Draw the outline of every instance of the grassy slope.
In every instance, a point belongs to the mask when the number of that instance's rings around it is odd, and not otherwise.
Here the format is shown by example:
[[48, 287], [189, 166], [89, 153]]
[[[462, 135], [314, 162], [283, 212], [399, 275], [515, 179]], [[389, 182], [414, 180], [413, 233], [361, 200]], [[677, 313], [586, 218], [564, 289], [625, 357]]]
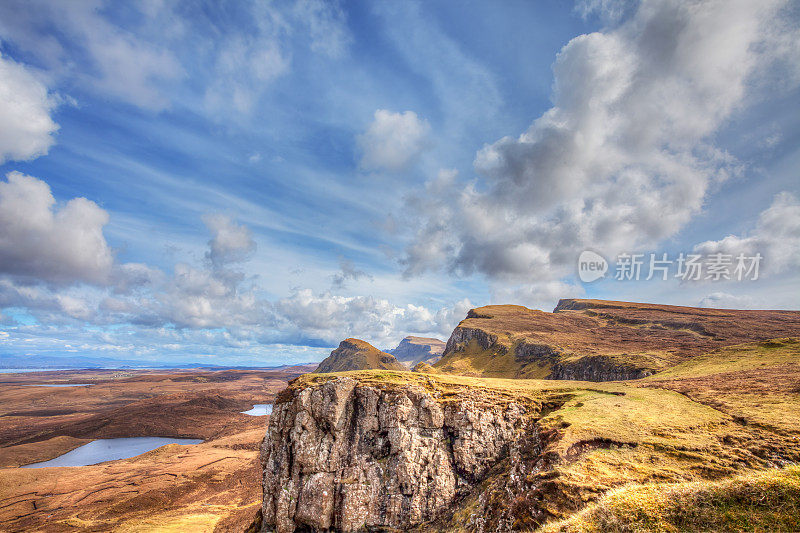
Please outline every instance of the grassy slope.
[[[479, 378], [455, 375], [399, 372], [362, 372], [344, 373], [365, 382], [384, 387], [416, 385], [434, 392], [444, 401], [458, 390], [532, 405], [545, 446], [541, 453], [554, 459], [546, 469], [529, 475], [529, 480], [543, 496], [540, 500], [520, 504], [518, 529], [534, 529], [539, 523], [525, 520], [524, 505], [536, 505], [547, 519], [564, 519], [614, 489], [629, 485], [633, 491], [629, 505], [636, 505], [638, 494], [650, 494], [665, 490], [687, 491], [686, 487], [715, 487], [722, 494], [734, 484], [707, 485], [745, 473], [758, 476], [761, 470], [800, 460], [800, 428], [797, 390], [800, 385], [800, 342], [795, 338], [723, 348], [698, 357], [651, 378], [626, 382], [602, 383], [524, 379]], [[479, 493], [463, 501], [448, 523], [439, 525], [442, 530], [455, 530], [478, 511]], [[488, 480], [481, 490], [502, 499], [506, 473], [498, 471], [494, 480]], [[295, 388], [335, 377], [331, 375], [306, 375], [294, 382]], [[731, 516], [756, 512], [745, 498]], [[703, 509], [683, 510], [713, 516], [717, 507], [704, 505]], [[648, 520], [662, 520], [658, 517], [646, 518], [651, 511], [645, 506], [637, 511]], [[630, 526], [610, 530], [637, 530], [633, 521]], [[774, 372], [781, 373], [784, 379], [776, 384]], [[674, 531], [667, 526], [653, 531]], [[771, 375], [766, 382], [759, 373]]]
[[736, 417], [740, 422], [783, 433], [797, 432], [800, 426], [800, 338], [788, 338], [723, 348], [695, 358], [641, 381], [641, 385], [675, 390], [695, 400]]
[[[450, 343], [450, 348], [433, 367], [447, 373], [492, 377], [542, 378], [549, 376], [553, 363], [574, 364], [591, 364], [600, 360], [606, 365], [660, 372], [691, 357], [728, 345], [783, 336], [800, 334], [800, 313], [789, 311], [748, 311], [707, 309], [635, 303], [587, 300], [565, 300], [560, 303], [556, 313], [548, 313], [515, 305], [493, 305], [474, 309], [459, 323], [457, 331], [481, 330], [494, 340], [489, 347], [482, 347], [474, 337], [470, 342]], [[522, 345], [547, 347], [553, 350], [551, 356], [516, 358], [517, 348]]]
[[550, 524], [541, 529], [541, 533], [569, 532], [574, 533], [597, 533], [615, 531], [660, 532], [699, 531], [725, 531], [800, 532], [800, 466], [794, 465], [781, 470], [772, 470], [740, 476], [713, 483], [685, 483], [666, 485], [651, 484], [626, 487], [612, 492], [598, 502], [566, 520]]

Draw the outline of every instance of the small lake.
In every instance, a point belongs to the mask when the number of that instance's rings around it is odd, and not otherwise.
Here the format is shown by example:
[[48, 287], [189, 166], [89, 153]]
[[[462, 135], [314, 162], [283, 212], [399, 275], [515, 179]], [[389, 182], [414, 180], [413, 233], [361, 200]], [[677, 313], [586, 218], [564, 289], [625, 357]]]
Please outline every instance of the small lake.
[[243, 411], [242, 413], [247, 415], [256, 416], [263, 416], [272, 414], [272, 410], [273, 404], [256, 404], [253, 408], [247, 411]]
[[79, 447], [52, 460], [22, 466], [21, 468], [59, 467], [78, 466], [85, 466], [107, 461], [130, 458], [155, 449], [168, 444], [192, 445], [202, 443], [202, 439], [189, 439], [154, 437], [136, 437], [132, 438], [99, 439]]

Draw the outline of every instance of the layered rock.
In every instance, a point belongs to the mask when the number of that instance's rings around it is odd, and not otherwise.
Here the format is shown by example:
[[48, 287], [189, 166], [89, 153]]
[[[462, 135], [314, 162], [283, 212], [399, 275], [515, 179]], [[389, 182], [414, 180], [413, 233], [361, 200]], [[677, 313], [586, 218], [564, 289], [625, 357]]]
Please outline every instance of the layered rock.
[[433, 364], [439, 360], [445, 348], [445, 342], [438, 339], [412, 336], [406, 336], [395, 349], [388, 351], [399, 361], [405, 364], [408, 368], [412, 368], [421, 363]]
[[381, 351], [363, 340], [352, 338], [348, 338], [341, 342], [337, 349], [333, 350], [328, 358], [322, 361], [314, 373], [326, 373], [361, 370], [407, 370], [407, 367], [402, 364], [392, 355]]
[[639, 379], [653, 375], [654, 371], [646, 368], [637, 367], [634, 363], [619, 362], [612, 358], [601, 355], [583, 357], [570, 361], [559, 362], [552, 365], [548, 379], [563, 380], [604, 381], [614, 381]]
[[652, 374], [692, 357], [720, 347], [800, 334], [800, 311], [756, 311], [722, 310], [610, 301], [569, 299], [560, 301], [553, 314], [514, 305], [493, 305], [471, 310], [451, 334], [442, 357], [433, 367], [439, 371], [486, 377], [569, 379], [597, 381], [637, 379]]
[[477, 394], [444, 399], [418, 385], [393, 388], [364, 384], [351, 378], [338, 378], [315, 386], [286, 390], [275, 405], [262, 451], [264, 494], [263, 513], [265, 529], [282, 533], [298, 530], [324, 531], [405, 530], [441, 517], [457, 499], [465, 495], [484, 478], [491, 467], [508, 454], [510, 446], [517, 441], [529, 417], [528, 408], [512, 401], [490, 401]]

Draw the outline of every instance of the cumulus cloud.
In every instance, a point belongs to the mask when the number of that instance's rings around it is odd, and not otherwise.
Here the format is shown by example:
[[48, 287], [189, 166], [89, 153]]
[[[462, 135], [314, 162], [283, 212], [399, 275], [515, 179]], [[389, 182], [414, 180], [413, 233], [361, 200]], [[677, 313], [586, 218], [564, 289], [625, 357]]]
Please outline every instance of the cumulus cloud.
[[107, 284], [113, 263], [113, 254], [103, 234], [103, 228], [108, 221], [108, 213], [93, 202], [84, 198], [73, 198], [62, 206], [58, 206], [47, 183], [34, 177], [17, 172], [9, 172], [6, 181], [0, 181], [0, 273], [7, 274], [20, 278], [42, 280], [49, 283], [66, 284], [78, 281], [99, 284]]
[[[653, 245], [676, 234], [701, 208], [709, 187], [742, 170], [734, 159], [711, 144], [712, 136], [745, 100], [750, 76], [772, 64], [778, 53], [769, 43], [776, 42], [774, 32], [786, 25], [774, 25], [785, 2], [710, 2], [696, 3], [661, 0], [642, 3], [631, 17], [610, 29], [573, 38], [558, 54], [554, 67], [553, 106], [517, 138], [506, 137], [479, 150], [473, 163], [481, 179], [478, 183], [453, 182], [438, 201], [411, 201], [420, 221], [404, 259], [408, 276], [441, 266], [462, 274], [482, 273], [494, 279], [558, 279], [567, 274], [582, 249], [593, 248], [610, 257], [627, 250]], [[441, 188], [441, 176], [429, 187]]]
[[703, 254], [711, 254], [718, 253], [729, 254], [735, 257], [742, 253], [747, 257], [752, 257], [759, 253], [764, 257], [761, 272], [768, 274], [777, 274], [788, 271], [797, 271], [800, 267], [800, 202], [796, 196], [788, 192], [783, 192], [775, 196], [770, 207], [761, 213], [754, 229], [748, 234], [741, 236], [730, 235], [718, 241], [706, 241], [695, 246], [694, 251]]
[[404, 306], [393, 305], [387, 300], [364, 296], [349, 297], [332, 295], [328, 293], [315, 294], [309, 289], [295, 290], [292, 295], [276, 302], [275, 308], [279, 315], [283, 332], [298, 328], [305, 335], [333, 344], [344, 338], [352, 336], [364, 339], [380, 347], [392, 347], [405, 336], [412, 333], [448, 337], [456, 323], [465, 317], [470, 305], [468, 299], [449, 307], [444, 307], [434, 312], [423, 306], [408, 305]]
[[397, 171], [403, 169], [409, 164], [425, 149], [430, 128], [426, 120], [419, 118], [415, 112], [411, 111], [397, 113], [382, 109], [375, 111], [373, 120], [365, 132], [357, 137], [357, 143], [362, 153], [360, 166], [367, 170], [382, 170]]
[[246, 226], [236, 224], [227, 215], [216, 214], [203, 217], [204, 222], [212, 235], [212, 239], [208, 243], [209, 249], [205, 256], [215, 268], [220, 268], [227, 264], [245, 261], [256, 251], [256, 244], [252, 237], [251, 231]]
[[[383, 347], [391, 347], [409, 333], [447, 338], [457, 322], [463, 319], [471, 305], [467, 299], [437, 310], [419, 305], [395, 305], [388, 300], [369, 296], [337, 296], [330, 293], [315, 294], [309, 289], [294, 290], [290, 296], [274, 302], [267, 300], [254, 279], [240, 270], [257, 247], [249, 228], [219, 213], [202, 217], [210, 235], [204, 259], [195, 264], [177, 263], [169, 273], [142, 263], [117, 263], [102, 231], [110, 216], [96, 204], [82, 197], [58, 204], [46, 182], [14, 171], [0, 185], [0, 309], [23, 308], [40, 322], [56, 329], [89, 324], [96, 326], [123, 325], [132, 331], [121, 338], [113, 332], [107, 340], [97, 339], [90, 346], [105, 346], [134, 353], [144, 349], [142, 345], [161, 334], [160, 343], [196, 342], [242, 349], [264, 344], [287, 343], [316, 346], [333, 345], [347, 336], [358, 336]], [[346, 282], [371, 277], [345, 260], [333, 281], [342, 287]], [[18, 333], [25, 325], [15, 324]]]
[[7, 160], [27, 160], [45, 154], [55, 141], [54, 136], [59, 126], [51, 119], [51, 114], [56, 104], [55, 99], [49, 94], [46, 86], [41, 82], [23, 65], [0, 54], [0, 129], [0, 165]]

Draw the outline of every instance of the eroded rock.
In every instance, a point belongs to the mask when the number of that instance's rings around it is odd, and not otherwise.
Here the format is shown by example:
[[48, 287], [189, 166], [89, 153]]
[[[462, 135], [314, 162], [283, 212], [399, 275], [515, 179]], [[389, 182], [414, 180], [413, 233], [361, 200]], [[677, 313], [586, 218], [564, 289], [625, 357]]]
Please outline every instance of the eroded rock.
[[341, 377], [325, 383], [290, 391], [290, 397], [275, 406], [262, 450], [264, 473], [264, 530], [285, 533], [301, 530], [361, 531], [368, 529], [406, 529], [441, 517], [455, 500], [467, 494], [507, 452], [524, 426], [526, 408], [513, 402], [484, 401], [474, 395], [443, 400], [419, 386], [396, 388], [365, 385], [351, 378]]

